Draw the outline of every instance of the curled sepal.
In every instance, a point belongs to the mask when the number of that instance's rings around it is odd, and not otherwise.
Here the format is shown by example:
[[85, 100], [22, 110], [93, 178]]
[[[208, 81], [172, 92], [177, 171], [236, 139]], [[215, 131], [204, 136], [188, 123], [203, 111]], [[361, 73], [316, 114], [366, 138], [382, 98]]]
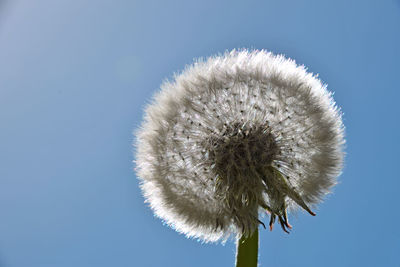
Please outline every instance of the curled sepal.
[[263, 202], [259, 205], [267, 211], [270, 215], [269, 229], [272, 231], [276, 218], [281, 226], [281, 227], [284, 232], [289, 233], [288, 229], [292, 229], [292, 226], [289, 224], [287, 212], [286, 198], [288, 197], [291, 199], [310, 214], [314, 216], [316, 215], [305, 203], [300, 195], [288, 182], [286, 177], [276, 168], [272, 166], [268, 166], [264, 171], [264, 175], [261, 176], [265, 185], [265, 191], [268, 196], [270, 200], [270, 206]]

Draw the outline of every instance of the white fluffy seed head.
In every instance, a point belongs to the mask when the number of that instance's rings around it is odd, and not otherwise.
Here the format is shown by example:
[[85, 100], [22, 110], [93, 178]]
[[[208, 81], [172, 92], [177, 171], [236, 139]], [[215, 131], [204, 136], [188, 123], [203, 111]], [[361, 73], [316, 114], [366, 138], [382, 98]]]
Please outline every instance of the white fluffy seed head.
[[250, 235], [258, 226], [261, 213], [270, 212], [270, 228], [277, 217], [283, 229], [290, 228], [287, 218], [286, 209], [293, 210], [300, 207], [313, 214], [308, 207], [319, 203], [335, 184], [343, 164], [344, 129], [340, 114], [330, 94], [319, 80], [292, 60], [263, 51], [234, 50], [221, 56], [212, 57], [205, 61], [199, 61], [188, 67], [171, 82], [164, 83], [152, 102], [146, 109], [144, 122], [137, 134], [136, 157], [137, 172], [145, 198], [157, 216], [179, 232], [206, 241], [226, 240], [231, 235]]

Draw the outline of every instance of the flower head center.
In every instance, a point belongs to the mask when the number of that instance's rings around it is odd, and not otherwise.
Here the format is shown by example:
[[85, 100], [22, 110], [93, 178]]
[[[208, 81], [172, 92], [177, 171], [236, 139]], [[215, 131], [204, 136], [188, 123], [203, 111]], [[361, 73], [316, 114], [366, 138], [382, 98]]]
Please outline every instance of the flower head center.
[[278, 147], [275, 138], [266, 124], [262, 125], [255, 125], [251, 126], [240, 123], [234, 123], [231, 125], [227, 125], [221, 135], [210, 138], [208, 142], [209, 160], [214, 163], [214, 171], [223, 179], [233, 180], [231, 182], [243, 179], [247, 179], [254, 175], [252, 172], [271, 164], [278, 151]]

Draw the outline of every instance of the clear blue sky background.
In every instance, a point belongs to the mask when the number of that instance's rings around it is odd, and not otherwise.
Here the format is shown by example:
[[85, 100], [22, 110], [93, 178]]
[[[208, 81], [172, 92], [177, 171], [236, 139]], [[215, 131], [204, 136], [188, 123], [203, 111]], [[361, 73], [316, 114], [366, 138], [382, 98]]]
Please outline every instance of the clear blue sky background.
[[202, 243], [184, 237], [161, 223], [144, 203], [133, 169], [132, 131], [138, 127], [143, 115], [143, 108], [162, 82], [197, 57], [204, 57], [235, 48], [265, 49], [286, 55], [305, 65], [322, 79], [335, 94], [335, 99], [344, 112], [347, 140], [346, 166], [334, 193], [320, 206], [316, 218], [303, 213], [291, 218], [294, 228], [290, 236], [279, 230], [260, 232], [260, 266], [400, 266], [399, 164], [400, 138], [399, 114], [400, 82], [400, 1], [391, 0], [373, 1], [293, 1], [134, 1], [0, 0], [0, 267], [173, 266], [234, 266], [235, 243], [231, 241], [223, 245]]

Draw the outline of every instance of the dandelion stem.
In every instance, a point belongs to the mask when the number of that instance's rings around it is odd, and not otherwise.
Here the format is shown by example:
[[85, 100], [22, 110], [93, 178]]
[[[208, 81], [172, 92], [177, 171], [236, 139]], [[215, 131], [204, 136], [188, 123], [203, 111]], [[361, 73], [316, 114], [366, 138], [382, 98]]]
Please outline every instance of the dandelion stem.
[[247, 238], [243, 236], [238, 240], [237, 246], [236, 267], [257, 267], [258, 255], [258, 246], [259, 240], [258, 227], [251, 236]]

